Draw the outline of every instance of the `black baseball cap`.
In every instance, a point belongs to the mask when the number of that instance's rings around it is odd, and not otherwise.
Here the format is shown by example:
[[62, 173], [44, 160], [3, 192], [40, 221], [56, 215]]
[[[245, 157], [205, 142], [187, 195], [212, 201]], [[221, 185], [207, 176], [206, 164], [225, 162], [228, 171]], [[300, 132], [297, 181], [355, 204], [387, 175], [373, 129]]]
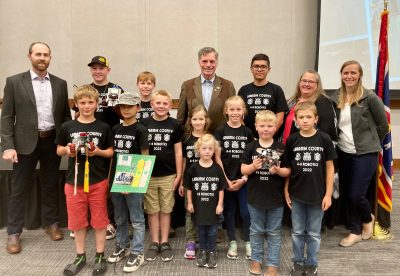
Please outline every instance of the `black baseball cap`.
[[109, 67], [109, 63], [107, 59], [108, 58], [106, 58], [102, 56], [97, 56], [93, 57], [91, 61], [88, 65], [90, 68], [93, 64], [97, 64], [107, 67]]

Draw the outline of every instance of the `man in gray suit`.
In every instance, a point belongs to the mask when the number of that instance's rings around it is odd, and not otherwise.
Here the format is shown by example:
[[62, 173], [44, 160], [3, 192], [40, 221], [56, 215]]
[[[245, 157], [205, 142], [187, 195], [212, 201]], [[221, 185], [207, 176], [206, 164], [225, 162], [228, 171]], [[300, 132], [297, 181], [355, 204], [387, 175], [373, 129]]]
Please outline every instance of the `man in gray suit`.
[[63, 240], [63, 233], [58, 226], [58, 211], [57, 206], [58, 198], [57, 187], [60, 158], [56, 153], [55, 137], [62, 123], [71, 119], [71, 115], [68, 100], [67, 82], [47, 72], [51, 57], [51, 51], [48, 45], [42, 42], [35, 42], [30, 45], [28, 57], [32, 65], [31, 70], [7, 78], [5, 88], [1, 116], [1, 142], [3, 154], [3, 159], [13, 163], [14, 182], [11, 187], [8, 205], [8, 218], [7, 227], [8, 237], [6, 247], [6, 251], [11, 254], [15, 254], [21, 252], [20, 236], [24, 222], [24, 216], [26, 197], [26, 191], [31, 182], [38, 160], [40, 163], [40, 172], [42, 211], [42, 218], [45, 231], [52, 240]]
[[225, 101], [231, 96], [235, 95], [236, 92], [232, 82], [223, 78], [216, 76], [215, 72], [218, 64], [218, 54], [214, 48], [210, 47], [204, 47], [198, 51], [198, 60], [201, 71], [201, 75], [195, 78], [186, 81], [182, 84], [177, 114], [177, 119], [183, 126], [188, 119], [188, 115], [192, 107], [200, 104], [205, 106], [208, 111], [209, 118], [212, 120], [209, 128], [210, 133], [214, 133], [217, 128], [226, 122], [226, 117], [223, 113]]

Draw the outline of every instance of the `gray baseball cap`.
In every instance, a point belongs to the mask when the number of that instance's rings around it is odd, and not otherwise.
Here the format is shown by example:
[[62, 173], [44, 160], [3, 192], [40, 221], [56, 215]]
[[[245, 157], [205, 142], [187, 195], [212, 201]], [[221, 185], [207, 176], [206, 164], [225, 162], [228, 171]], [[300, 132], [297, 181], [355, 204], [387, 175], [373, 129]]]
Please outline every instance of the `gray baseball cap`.
[[141, 99], [138, 93], [136, 92], [125, 92], [120, 95], [117, 101], [116, 106], [121, 105], [140, 105]]

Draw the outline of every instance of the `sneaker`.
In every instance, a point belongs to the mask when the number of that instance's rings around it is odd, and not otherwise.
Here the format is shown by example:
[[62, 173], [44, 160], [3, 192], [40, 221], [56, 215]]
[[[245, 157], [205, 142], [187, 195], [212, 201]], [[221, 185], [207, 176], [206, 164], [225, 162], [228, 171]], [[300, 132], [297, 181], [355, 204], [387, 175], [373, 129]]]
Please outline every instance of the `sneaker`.
[[74, 239], [75, 237], [74, 231], [70, 231], [69, 236], [69, 237]]
[[300, 264], [296, 263], [295, 262], [290, 273], [290, 276], [303, 276], [304, 274], [304, 266]]
[[82, 256], [77, 256], [74, 262], [70, 264], [69, 264], [64, 268], [63, 275], [66, 276], [70, 276], [75, 275], [85, 266], [86, 262], [86, 256], [84, 255]]
[[107, 269], [107, 265], [106, 260], [103, 254], [101, 254], [95, 257], [95, 262], [92, 275], [104, 275]]
[[143, 254], [131, 254], [124, 267], [123, 266], [123, 271], [126, 272], [133, 272], [139, 269], [139, 268], [144, 262], [144, 258]]
[[250, 274], [256, 275], [260, 275], [262, 272], [262, 265], [261, 263], [254, 260], [253, 260], [250, 262], [249, 269]]
[[236, 260], [237, 259], [238, 259], [237, 245], [237, 241], [233, 240], [229, 242], [229, 248], [227, 254], [227, 258]]
[[116, 234], [116, 231], [113, 225], [112, 224], [108, 224], [107, 227], [106, 236], [106, 240], [109, 240], [115, 238]]
[[311, 266], [306, 266], [305, 272], [304, 275], [311, 275], [316, 276], [318, 275], [318, 271], [317, 266], [313, 266], [309, 265]]
[[247, 241], [245, 244], [246, 258], [245, 256], [246, 260], [250, 260], [251, 258], [251, 245], [250, 241]]
[[186, 249], [184, 254], [184, 258], [187, 259], [191, 260], [196, 258], [195, 254], [196, 254], [196, 243], [191, 241], [186, 243]]
[[127, 248], [122, 248], [118, 242], [116, 245], [116, 248], [112, 254], [108, 257], [107, 261], [111, 263], [115, 263], [119, 261], [130, 254], [129, 247]]
[[196, 265], [199, 267], [207, 267], [207, 252], [204, 250], [200, 250], [197, 257]]
[[148, 261], [153, 261], [155, 260], [157, 256], [160, 251], [160, 245], [158, 243], [154, 242], [150, 245], [150, 246], [145, 255], [145, 259]]
[[173, 259], [173, 254], [172, 249], [169, 243], [167, 242], [160, 244], [161, 258], [161, 260], [165, 262], [170, 261]]
[[217, 266], [217, 257], [215, 252], [210, 252], [208, 253], [207, 266], [209, 268], [216, 268]]

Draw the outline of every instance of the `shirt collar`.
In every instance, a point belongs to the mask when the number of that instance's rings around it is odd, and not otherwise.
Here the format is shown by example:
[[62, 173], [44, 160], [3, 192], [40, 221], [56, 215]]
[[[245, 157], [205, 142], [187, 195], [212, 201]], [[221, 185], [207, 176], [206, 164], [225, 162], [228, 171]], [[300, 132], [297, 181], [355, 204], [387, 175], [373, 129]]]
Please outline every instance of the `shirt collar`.
[[[201, 76], [201, 82], [203, 85], [206, 80], [202, 74]], [[214, 83], [215, 78], [215, 74], [214, 77], [210, 80], [208, 80], [212, 82], [210, 83]]]
[[[41, 79], [31, 68], [30, 70], [31, 80]], [[44, 78], [46, 80], [50, 80], [49, 73], [47, 72]]]

